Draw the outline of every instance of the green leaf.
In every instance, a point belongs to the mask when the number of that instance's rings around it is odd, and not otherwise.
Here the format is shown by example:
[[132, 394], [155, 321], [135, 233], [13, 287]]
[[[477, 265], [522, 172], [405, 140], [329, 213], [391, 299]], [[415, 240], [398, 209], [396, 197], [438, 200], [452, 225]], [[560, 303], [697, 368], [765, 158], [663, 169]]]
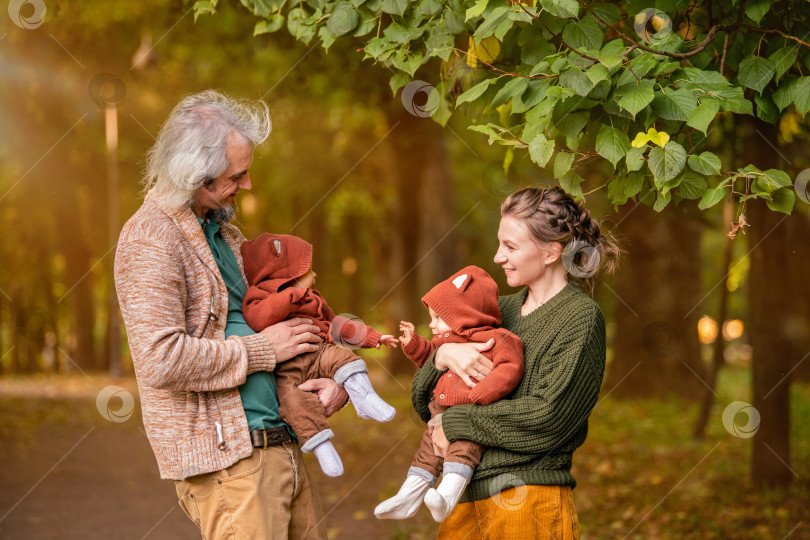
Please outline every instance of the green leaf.
[[446, 62], [453, 50], [455, 42], [453, 34], [452, 34], [442, 27], [433, 30], [425, 44], [426, 49], [428, 53], [428, 57], [439, 57]]
[[575, 157], [574, 153], [559, 151], [555, 157], [553, 169], [554, 178], [559, 179], [561, 178], [570, 171]]
[[600, 63], [606, 66], [607, 68], [612, 69], [620, 65], [624, 59], [620, 54], [609, 53], [603, 52], [599, 52], [596, 56]]
[[583, 198], [583, 193], [581, 189], [581, 184], [584, 180], [581, 176], [572, 169], [561, 178], [559, 180], [561, 188], [574, 198]]
[[544, 167], [550, 159], [554, 151], [554, 140], [548, 140], [543, 134], [539, 134], [529, 143], [529, 154], [533, 162], [539, 166]]
[[412, 77], [414, 76], [416, 70], [418, 69], [422, 62], [423, 58], [420, 54], [413, 54], [403, 48], [397, 50], [392, 59], [392, 61], [395, 67], [407, 73]]
[[473, 101], [482, 95], [489, 87], [498, 80], [494, 78], [483, 80], [466, 91], [459, 96], [456, 101], [456, 107], [464, 103]]
[[563, 30], [562, 37], [568, 46], [578, 50], [599, 50], [601, 46], [603, 37], [603, 31], [595, 20], [589, 16], [577, 22], [572, 21], [567, 24]]
[[770, 89], [766, 88], [762, 94], [754, 94], [754, 101], [757, 106], [757, 110], [756, 111], [757, 117], [766, 122], [773, 124], [777, 124], [780, 119], [780, 111], [773, 101]]
[[731, 112], [737, 114], [744, 114], [753, 115], [753, 103], [747, 99], [741, 97], [739, 98], [726, 99], [720, 102], [720, 107], [721, 111]]
[[774, 62], [769, 59], [760, 57], [753, 56], [745, 59], [740, 63], [737, 77], [740, 83], [744, 86], [755, 90], [760, 93], [771, 79], [772, 79], [776, 72], [776, 68]]
[[338, 37], [355, 29], [360, 21], [359, 15], [355, 8], [348, 1], [341, 1], [336, 4], [334, 10], [327, 21], [327, 27], [334, 37]]
[[689, 90], [683, 89], [667, 89], [666, 93], [656, 93], [651, 105], [654, 112], [660, 117], [667, 120], [686, 121], [695, 109], [697, 105], [695, 97]]
[[491, 107], [497, 107], [504, 103], [516, 95], [522, 94], [528, 85], [529, 79], [522, 77], [514, 77], [505, 84], [492, 100]]
[[382, 0], [381, 7], [382, 11], [389, 14], [397, 15], [402, 16], [404, 13], [408, 5], [408, 0]]
[[600, 63], [601, 64], [595, 64], [586, 70], [586, 73], [589, 79], [594, 85], [603, 80], [608, 79], [609, 75], [609, 71], [608, 68]]
[[766, 203], [771, 210], [790, 214], [795, 204], [795, 193], [790, 189], [783, 188], [772, 193], [772, 200], [767, 200]]
[[580, 69], [574, 68], [569, 68], [561, 74], [559, 81], [561, 86], [573, 89], [577, 95], [584, 97], [592, 90], [594, 86], [586, 73]]
[[776, 169], [769, 169], [761, 172], [764, 175], [758, 178], [758, 183], [770, 193], [774, 193], [777, 189], [791, 186], [792, 183], [789, 175], [783, 171]]
[[653, 206], [654, 211], [660, 212], [667, 206], [671, 199], [671, 193], [668, 189], [667, 191], [661, 191], [657, 193], [657, 197], [655, 202]]
[[693, 172], [686, 170], [682, 173], [681, 180], [676, 189], [676, 193], [683, 199], [696, 199], [700, 198], [707, 188], [707, 184], [706, 180], [703, 176]]
[[389, 82], [390, 89], [391, 89], [394, 95], [396, 95], [397, 91], [411, 82], [412, 78], [406, 73], [402, 71], [397, 71], [391, 78]]
[[632, 148], [627, 152], [626, 159], [626, 164], [628, 171], [638, 171], [644, 166], [645, 162], [643, 159], [643, 155], [647, 149], [647, 146], [636, 148]]
[[216, 14], [216, 7], [215, 3], [210, 0], [199, 0], [193, 5], [194, 15], [194, 22], [196, 23], [198, 16], [202, 14]]
[[580, 5], [576, 0], [541, 0], [540, 3], [543, 8], [551, 14], [557, 17], [566, 18], [572, 18], [578, 16]]
[[726, 192], [724, 188], [724, 183], [714, 188], [710, 188], [704, 192], [698, 205], [698, 209], [704, 210], [713, 206], [725, 198]]
[[745, 5], [745, 15], [758, 24], [766, 13], [768, 12], [771, 6], [771, 0], [749, 0]]
[[778, 83], [780, 79], [783, 75], [797, 59], [797, 48], [782, 47], [768, 57], [773, 62], [775, 69], [775, 81]]
[[[505, 21], [511, 24], [508, 18], [509, 10], [509, 6], [501, 6], [488, 11], [485, 15], [484, 21], [477, 28], [473, 36], [477, 45], [483, 39], [489, 37], [500, 31], [500, 25]], [[500, 41], [503, 37], [503, 34], [494, 36]]]
[[[562, 113], [559, 119], [555, 119], [554, 127], [567, 137], [574, 137], [581, 132], [587, 123], [590, 115], [586, 112], [578, 112], [576, 113]], [[557, 115], [555, 109], [555, 118]]]
[[687, 125], [706, 134], [710, 124], [714, 119], [720, 107], [720, 103], [719, 100], [712, 98], [705, 98], [702, 103], [695, 108], [689, 116], [687, 121]]
[[721, 161], [718, 156], [708, 151], [702, 153], [699, 155], [690, 155], [688, 158], [688, 164], [691, 169], [706, 176], [715, 175], [720, 174], [721, 168]]
[[649, 152], [648, 165], [655, 178], [662, 182], [666, 182], [675, 178], [683, 169], [686, 163], [686, 150], [678, 143], [671, 140], [663, 148], [655, 147]]
[[625, 133], [608, 125], [603, 124], [596, 138], [595, 148], [598, 154], [612, 163], [615, 169], [617, 163], [627, 154], [631, 147], [629, 138]]
[[650, 104], [654, 98], [655, 93], [653, 88], [654, 84], [652, 80], [641, 80], [638, 84], [632, 83], [616, 89], [615, 95], [619, 97], [618, 104], [620, 107], [627, 111], [634, 117], [639, 112]]
[[805, 115], [810, 109], [810, 77], [801, 77], [797, 82], [795, 88], [795, 106], [797, 110], [801, 115]]
[[367, 56], [380, 61], [387, 57], [392, 52], [396, 45], [382, 38], [375, 37], [368, 41], [364, 50]]
[[310, 17], [308, 12], [302, 8], [292, 8], [287, 15], [287, 31], [298, 40], [304, 43], [309, 43], [315, 35], [315, 29], [313, 25], [303, 22]]
[[466, 10], [466, 14], [465, 21], [478, 17], [483, 13], [487, 6], [490, 0], [478, 0], [473, 6]]
[[489, 123], [485, 125], [474, 125], [468, 126], [468, 130], [477, 132], [482, 133], [489, 136], [488, 143], [490, 145], [497, 140], [501, 139], [501, 134], [504, 130], [503, 128], [493, 123]]
[[263, 34], [276, 32], [283, 27], [285, 19], [283, 15], [279, 14], [274, 14], [268, 19], [259, 20], [254, 27], [254, 36]]

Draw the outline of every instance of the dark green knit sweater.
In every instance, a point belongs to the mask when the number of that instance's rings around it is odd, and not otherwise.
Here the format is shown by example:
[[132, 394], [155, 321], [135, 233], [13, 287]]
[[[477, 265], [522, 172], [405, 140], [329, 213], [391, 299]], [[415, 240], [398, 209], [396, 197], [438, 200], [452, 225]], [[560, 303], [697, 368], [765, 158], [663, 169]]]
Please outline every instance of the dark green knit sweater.
[[[577, 485], [570, 471], [573, 451], [585, 442], [588, 428], [587, 419], [596, 403], [604, 372], [606, 347], [604, 318], [598, 306], [576, 283], [569, 283], [563, 290], [527, 316], [521, 316], [520, 311], [529, 289], [498, 299], [503, 318], [502, 326], [518, 335], [524, 342], [525, 373], [521, 383], [510, 395], [491, 405], [461, 405], [452, 407], [443, 414], [442, 425], [448, 441], [471, 440], [487, 447], [461, 502], [480, 500], [520, 483], [528, 485]], [[412, 389], [413, 405], [426, 422], [430, 417], [427, 405], [437, 380], [445, 372], [435, 369], [432, 356], [416, 374]]]

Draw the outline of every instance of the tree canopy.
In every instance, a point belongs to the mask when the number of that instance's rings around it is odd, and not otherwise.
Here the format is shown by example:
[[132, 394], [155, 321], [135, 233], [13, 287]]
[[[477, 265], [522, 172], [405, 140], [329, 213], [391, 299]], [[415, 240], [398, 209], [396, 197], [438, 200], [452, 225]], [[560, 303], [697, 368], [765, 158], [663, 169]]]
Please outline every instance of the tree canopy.
[[[609, 3], [587, 3], [580, 0], [507, 1], [369, 0], [239, 0], [257, 19], [253, 35], [285, 30], [307, 45], [317, 39], [326, 51], [338, 40], [356, 39], [363, 56], [391, 68], [390, 89], [395, 93], [403, 88], [408, 100], [424, 93], [418, 109], [444, 126], [455, 109], [467, 111], [475, 121], [468, 127], [489, 137], [489, 142], [507, 146], [503, 167], [508, 167], [516, 150], [526, 150], [536, 166], [547, 168], [565, 190], [582, 198], [583, 168], [603, 165], [609, 199], [617, 207], [636, 197], [661, 212], [670, 202], [699, 199], [699, 209], [713, 207], [732, 190], [744, 201], [754, 198], [764, 199], [770, 209], [790, 214], [796, 199], [791, 175], [780, 169], [761, 170], [752, 164], [734, 170], [712, 151], [707, 137], [721, 115], [752, 115], [767, 123], [778, 123], [787, 114], [804, 116], [810, 109], [810, 77], [801, 73], [810, 68], [809, 3], [795, 1], [741, 0], [737, 1], [637, 0]], [[195, 17], [216, 12], [218, 0], [201, 0], [194, 3]]]

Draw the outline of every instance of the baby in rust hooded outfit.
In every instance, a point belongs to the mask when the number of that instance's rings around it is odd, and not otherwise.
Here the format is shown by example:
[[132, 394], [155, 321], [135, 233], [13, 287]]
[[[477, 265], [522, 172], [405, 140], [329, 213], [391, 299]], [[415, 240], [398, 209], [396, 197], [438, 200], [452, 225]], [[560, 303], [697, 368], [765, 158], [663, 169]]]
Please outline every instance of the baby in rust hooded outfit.
[[[471, 389], [458, 375], [449, 370], [438, 381], [429, 408], [433, 418], [453, 405], [470, 404], [486, 405], [499, 400], [512, 391], [521, 380], [524, 370], [522, 340], [506, 329], [495, 327], [501, 324], [501, 314], [498, 304], [498, 288], [492, 277], [479, 267], [469, 266], [434, 287], [422, 299], [431, 316], [430, 327], [434, 336], [430, 342], [415, 333], [413, 324], [404, 321], [401, 326], [403, 352], [420, 368], [438, 347], [446, 343], [484, 343], [494, 338], [494, 346], [484, 354], [493, 362], [492, 371]], [[442, 522], [452, 511], [468, 483], [483, 454], [484, 447], [471, 441], [461, 440], [451, 442], [444, 459], [434, 454], [430, 433], [426, 431], [404, 483], [397, 495], [379, 504], [374, 513], [380, 519], [404, 519], [415, 514], [423, 500], [436, 521]], [[443, 473], [442, 483], [436, 489], [431, 488], [438, 476]]]
[[309, 243], [295, 236], [265, 233], [241, 245], [248, 288], [243, 301], [243, 314], [248, 325], [257, 332], [273, 324], [295, 317], [309, 318], [320, 329], [319, 336], [325, 340], [316, 352], [303, 354], [276, 366], [275, 375], [280, 404], [279, 413], [283, 420], [290, 425], [298, 437], [303, 452], [314, 452], [325, 474], [338, 477], [343, 471], [342, 463], [330, 440], [334, 435], [327, 422], [324, 409], [316, 394], [299, 390], [296, 386], [308, 379], [330, 377], [346, 389], [359, 416], [385, 422], [393, 418], [396, 411], [376, 394], [367, 375], [367, 366], [350, 348], [379, 348], [381, 343], [393, 347], [398, 342], [393, 336], [385, 335], [358, 321], [335, 315], [321, 295], [313, 288], [315, 275], [311, 267], [313, 248]]

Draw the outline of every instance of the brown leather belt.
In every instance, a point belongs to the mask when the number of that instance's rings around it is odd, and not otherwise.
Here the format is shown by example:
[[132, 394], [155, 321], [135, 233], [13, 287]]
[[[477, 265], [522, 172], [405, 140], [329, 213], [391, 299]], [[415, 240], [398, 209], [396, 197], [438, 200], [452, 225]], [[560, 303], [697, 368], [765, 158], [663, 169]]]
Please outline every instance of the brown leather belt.
[[292, 442], [293, 440], [285, 426], [279, 426], [281, 427], [254, 430], [250, 431], [250, 437], [253, 446], [259, 448], [265, 448], [282, 444], [288, 442]]

